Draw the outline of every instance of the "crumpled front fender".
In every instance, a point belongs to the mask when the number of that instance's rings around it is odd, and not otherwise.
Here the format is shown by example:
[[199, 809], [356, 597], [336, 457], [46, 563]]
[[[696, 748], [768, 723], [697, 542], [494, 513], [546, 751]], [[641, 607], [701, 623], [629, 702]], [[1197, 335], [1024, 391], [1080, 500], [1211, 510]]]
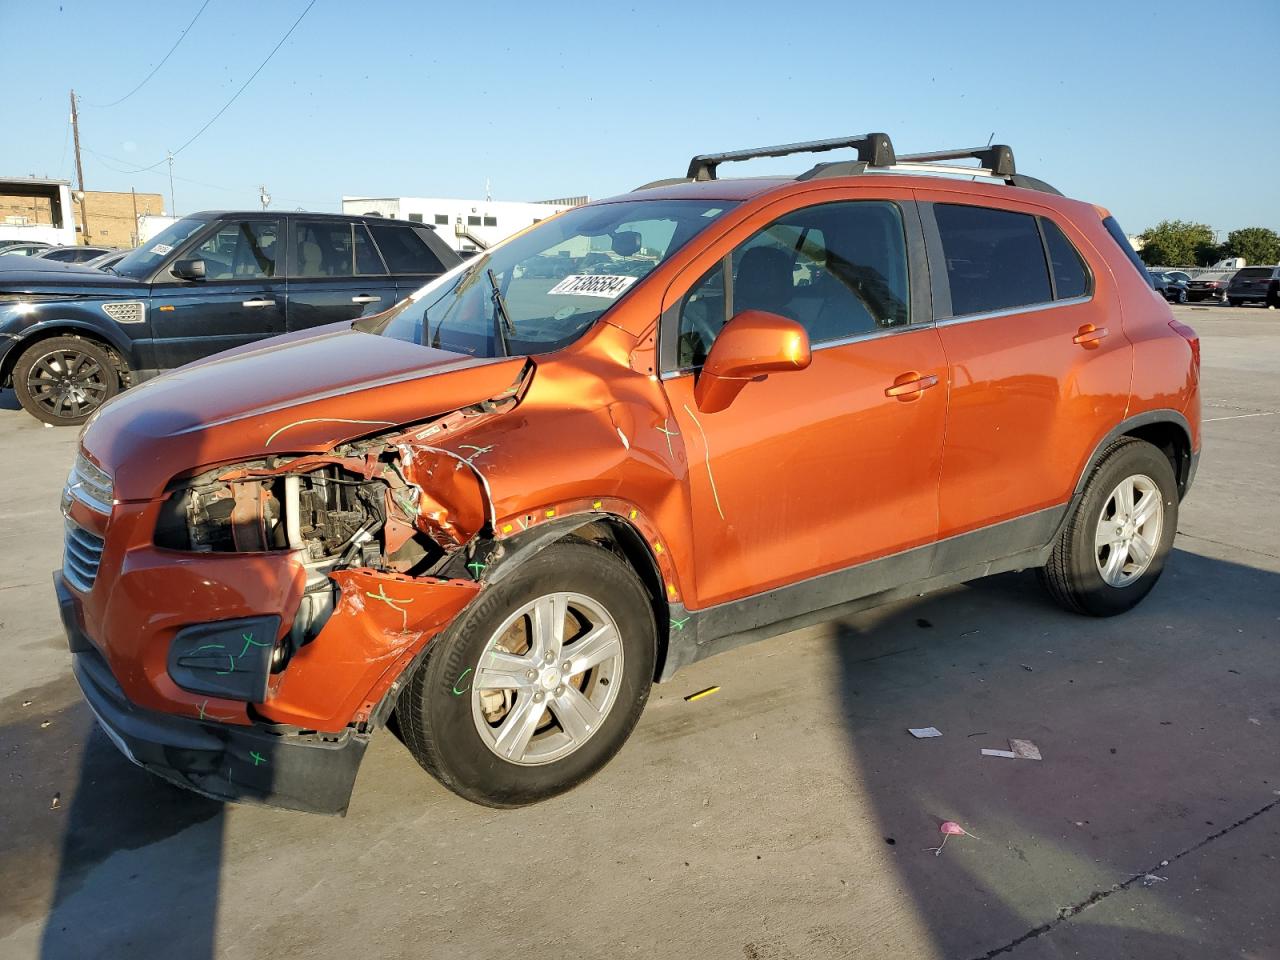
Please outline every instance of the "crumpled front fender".
[[273, 683], [271, 693], [260, 712], [273, 721], [324, 731], [339, 731], [351, 723], [364, 724], [399, 675], [415, 658], [482, 589], [481, 582], [409, 577], [357, 567], [330, 574], [342, 592], [334, 612], [317, 636], [299, 649]]

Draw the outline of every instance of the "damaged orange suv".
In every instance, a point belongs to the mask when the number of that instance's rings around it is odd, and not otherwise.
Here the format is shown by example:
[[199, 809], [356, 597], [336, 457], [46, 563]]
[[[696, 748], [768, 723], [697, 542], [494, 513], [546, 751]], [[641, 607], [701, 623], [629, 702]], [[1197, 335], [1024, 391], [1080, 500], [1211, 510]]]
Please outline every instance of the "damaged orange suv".
[[[1017, 173], [1007, 146], [898, 157], [885, 134], [695, 157], [686, 176], [556, 215], [446, 274], [385, 313], [257, 343], [168, 373], [109, 401], [87, 424], [65, 493], [66, 557], [54, 579], [80, 686], [106, 732], [128, 758], [166, 779], [212, 797], [343, 813], [369, 738], [393, 716], [412, 755], [447, 787], [478, 803], [509, 807], [544, 799], [588, 779], [618, 751], [638, 720], [652, 683], [713, 652], [857, 609], [1002, 571], [1039, 567], [1053, 597], [1085, 615], [1115, 615], [1137, 604], [1161, 574], [1199, 455], [1199, 342], [1153, 290], [1111, 215]], [[797, 177], [718, 179], [717, 167], [732, 160], [852, 148], [859, 158], [820, 164]]]

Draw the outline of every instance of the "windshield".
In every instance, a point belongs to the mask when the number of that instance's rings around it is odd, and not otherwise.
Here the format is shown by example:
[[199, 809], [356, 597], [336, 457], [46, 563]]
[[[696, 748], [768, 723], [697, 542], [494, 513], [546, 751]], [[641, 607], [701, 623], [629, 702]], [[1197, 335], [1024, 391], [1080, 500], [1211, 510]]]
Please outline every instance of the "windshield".
[[437, 279], [376, 321], [370, 332], [446, 350], [480, 356], [549, 352], [571, 343], [650, 272], [733, 204], [724, 200], [636, 200], [579, 207], [555, 217]]
[[173, 223], [151, 239], [128, 254], [111, 268], [118, 275], [140, 280], [147, 278], [166, 257], [198, 231], [206, 225], [206, 219], [186, 218]]

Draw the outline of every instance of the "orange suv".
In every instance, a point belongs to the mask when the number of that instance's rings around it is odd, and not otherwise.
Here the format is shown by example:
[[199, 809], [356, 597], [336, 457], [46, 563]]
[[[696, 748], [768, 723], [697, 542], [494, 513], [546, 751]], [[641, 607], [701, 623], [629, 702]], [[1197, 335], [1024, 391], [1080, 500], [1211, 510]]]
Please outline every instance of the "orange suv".
[[[54, 580], [80, 685], [104, 729], [127, 757], [168, 780], [213, 797], [343, 813], [370, 735], [392, 718], [419, 763], [462, 797], [495, 807], [528, 804], [573, 787], [601, 769], [630, 735], [653, 683], [714, 652], [858, 609], [1002, 571], [1038, 567], [1051, 595], [1071, 609], [1099, 617], [1131, 609], [1161, 576], [1199, 452], [1199, 342], [1157, 296], [1111, 215], [1017, 172], [1008, 146], [898, 157], [885, 134], [695, 157], [686, 176], [561, 213], [452, 270], [388, 311], [236, 349], [159, 377], [110, 401], [88, 422], [65, 493], [66, 557]], [[819, 164], [797, 177], [718, 179], [725, 162], [842, 148], [857, 149], [859, 159]]]

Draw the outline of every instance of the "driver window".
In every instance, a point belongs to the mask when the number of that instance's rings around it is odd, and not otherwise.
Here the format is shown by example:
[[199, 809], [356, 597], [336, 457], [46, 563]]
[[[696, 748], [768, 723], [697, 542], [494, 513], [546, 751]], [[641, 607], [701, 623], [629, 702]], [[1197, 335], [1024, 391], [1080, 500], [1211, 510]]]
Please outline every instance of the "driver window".
[[684, 369], [701, 365], [719, 331], [732, 314], [751, 309], [780, 314], [803, 325], [813, 346], [906, 325], [910, 322], [905, 234], [898, 206], [885, 201], [858, 201], [819, 205], [791, 212], [758, 232], [731, 253], [732, 279], [726, 292], [723, 261], [706, 273], [685, 297], [680, 307], [677, 362]]
[[279, 228], [277, 220], [267, 221], [235, 221], [223, 224], [218, 231], [198, 247], [190, 256], [205, 261], [205, 280], [232, 280], [269, 279], [275, 275]]

